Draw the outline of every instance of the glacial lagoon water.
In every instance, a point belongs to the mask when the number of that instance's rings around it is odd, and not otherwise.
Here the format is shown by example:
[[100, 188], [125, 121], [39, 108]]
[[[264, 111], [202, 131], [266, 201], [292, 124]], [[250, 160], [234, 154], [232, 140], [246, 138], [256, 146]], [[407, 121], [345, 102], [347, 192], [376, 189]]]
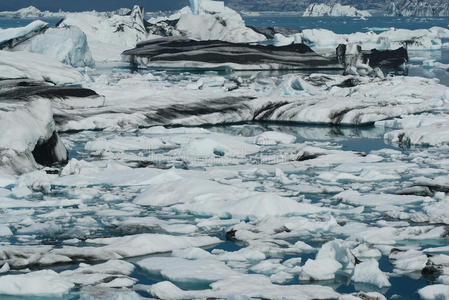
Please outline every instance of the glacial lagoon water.
[[[277, 193], [304, 203], [318, 203], [322, 201], [327, 207], [350, 211], [352, 207], [334, 198], [341, 187], [358, 189], [362, 191], [391, 192], [419, 175], [421, 169], [434, 168], [429, 174], [444, 175], [448, 173], [436, 162], [427, 163], [431, 151], [438, 152], [434, 156], [443, 161], [449, 158], [447, 149], [430, 150], [426, 148], [405, 149], [384, 142], [385, 129], [373, 126], [351, 127], [314, 126], [303, 124], [260, 123], [246, 123], [220, 126], [205, 126], [200, 128], [215, 134], [248, 139], [267, 131], [276, 131], [297, 137], [294, 144], [306, 144], [332, 151], [344, 151], [386, 158], [386, 165], [404, 172], [389, 179], [370, 182], [362, 178], [342, 178], [334, 181], [322, 175], [336, 176], [337, 169], [332, 165], [311, 165], [304, 169], [284, 168], [281, 174], [304, 185], [313, 187], [305, 192], [291, 184], [284, 184], [274, 165], [260, 165], [260, 156], [267, 160], [275, 157], [283, 151], [289, 154], [290, 147], [281, 145], [271, 146], [252, 154], [244, 148], [233, 163], [220, 162], [225, 168], [235, 171], [232, 175], [219, 177], [222, 182], [233, 183], [243, 186], [253, 186], [256, 191]], [[225, 226], [199, 227], [202, 220], [207, 220], [209, 216], [187, 210], [180, 211], [150, 206], [138, 206], [132, 202], [142, 189], [131, 184], [107, 183], [111, 179], [86, 184], [78, 183], [84, 179], [75, 175], [73, 185], [69, 182], [51, 182], [51, 192], [35, 192], [25, 197], [31, 201], [47, 200], [62, 204], [32, 208], [15, 208], [9, 212], [17, 215], [16, 219], [10, 219], [12, 227], [23, 216], [41, 225], [30, 231], [19, 227], [10, 238], [0, 237], [0, 242], [21, 245], [51, 245], [57, 249], [71, 239], [77, 239], [68, 243], [82, 248], [88, 239], [146, 233], [184, 233], [174, 225], [193, 226], [203, 233], [217, 237], [224, 242], [204, 249], [218, 254], [220, 250], [234, 252], [244, 248], [247, 244], [226, 239]], [[135, 143], [141, 137], [152, 139], [162, 134], [149, 131], [146, 127], [130, 132], [86, 131], [61, 133], [61, 137], [69, 149], [70, 158], [100, 164], [115, 161], [130, 166], [149, 166], [154, 163], [179, 170], [202, 170], [219, 171], [213, 161], [199, 159], [188, 162], [170, 146], [155, 151], [144, 147], [131, 149], [112, 148], [106, 151], [86, 147], [89, 141], [124, 139]], [[257, 26], [280, 26], [299, 29], [312, 28], [327, 28], [339, 33], [347, 33], [372, 30], [377, 32], [390, 27], [413, 29], [435, 26], [448, 27], [448, 18], [369, 18], [365, 20], [346, 18], [250, 17], [245, 17], [247, 24]], [[433, 281], [416, 272], [407, 275], [391, 274], [390, 281], [393, 286], [380, 289], [372, 285], [352, 283], [349, 275], [342, 272], [334, 280], [320, 281], [320, 285], [330, 286], [340, 293], [349, 293], [357, 291], [379, 291], [389, 299], [420, 299], [416, 291]], [[448, 71], [421, 66], [425, 60], [432, 60], [445, 64], [449, 63], [449, 53], [447, 49], [442, 51], [414, 52], [410, 56], [409, 74], [437, 78], [449, 86]], [[410, 225], [419, 226], [419, 222], [410, 221], [406, 226], [390, 215], [385, 215], [382, 209], [368, 206], [360, 216], [339, 212], [336, 222], [343, 226], [354, 218], [361, 223], [387, 225], [392, 224], [402, 229]], [[155, 72], [156, 78], [164, 78], [169, 86], [184, 81], [207, 77], [211, 75], [230, 75], [217, 73], [197, 73]], [[274, 246], [273, 254], [266, 259], [278, 260], [281, 264], [289, 259], [299, 257], [304, 261], [315, 258], [316, 252], [295, 254], [281, 251], [283, 246], [279, 244]], [[159, 274], [151, 274], [138, 266], [129, 276], [135, 279], [137, 285], [150, 285], [167, 279]], [[319, 249], [326, 242], [344, 235], [333, 232], [316, 235], [311, 232], [301, 237], [301, 241]], [[432, 238], [415, 241], [404, 240], [404, 245], [419, 245], [422, 249], [447, 245], [447, 238], [437, 239]], [[178, 287], [195, 290], [208, 288], [208, 283], [177, 282]], [[23, 26], [27, 20], [0, 19], [0, 28]], [[393, 272], [394, 267], [384, 253], [378, 262], [382, 272]], [[135, 70], [121, 67], [105, 66], [102, 72], [118, 72], [134, 74]], [[52, 268], [59, 271], [75, 269], [79, 263], [62, 263]], [[84, 289], [76, 288], [63, 299], [79, 299]], [[420, 210], [420, 204], [408, 203], [403, 212], [414, 213]], [[156, 225], [137, 223], [146, 218], [156, 218]], [[239, 170], [240, 166], [246, 166], [252, 161], [254, 170], [249, 171]], [[385, 167], [374, 165], [370, 171], [376, 175]], [[299, 278], [295, 276], [282, 284], [298, 284]], [[282, 240], [295, 244], [299, 238], [289, 238], [287, 234]], [[198, 137], [197, 133], [187, 133], [187, 141], [194, 140]], [[176, 133], [169, 133], [167, 143], [172, 138], [180, 143]], [[232, 221], [232, 216], [220, 216], [220, 222]], [[134, 263], [151, 255], [126, 260]], [[0, 296], [0, 299], [15, 300], [25, 298]], [[140, 295], [149, 297], [148, 293], [135, 287]], [[328, 221], [329, 215], [322, 215], [323, 223]], [[145, 75], [152, 71], [138, 71], [139, 75]], [[351, 164], [344, 160], [345, 167], [351, 168]], [[31, 299], [50, 300], [45, 297], [40, 298], [32, 297]], [[277, 76], [268, 72], [264, 77]], [[159, 161], [150, 158], [158, 157]]]

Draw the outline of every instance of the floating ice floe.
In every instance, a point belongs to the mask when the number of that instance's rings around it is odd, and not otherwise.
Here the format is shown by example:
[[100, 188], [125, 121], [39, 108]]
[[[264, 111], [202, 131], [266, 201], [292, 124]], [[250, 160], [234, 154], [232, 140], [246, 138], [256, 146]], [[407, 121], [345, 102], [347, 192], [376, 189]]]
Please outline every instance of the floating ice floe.
[[[214, 237], [204, 236], [178, 236], [162, 234], [137, 234], [111, 238], [100, 238], [88, 240], [89, 246], [84, 247], [68, 246], [64, 246], [60, 248], [56, 248], [44, 246], [0, 246], [0, 264], [8, 263], [12, 268], [23, 268], [33, 265], [48, 265], [78, 261], [94, 261], [115, 260], [130, 257], [167, 252], [177, 249], [208, 246], [220, 243], [220, 239]], [[78, 271], [65, 273], [68, 277], [77, 276]], [[88, 280], [88, 278], [80, 278], [80, 280]], [[92, 266], [92, 271], [96, 268]], [[103, 272], [99, 269], [99, 273]]]
[[447, 299], [449, 296], [449, 286], [444, 284], [433, 284], [435, 285], [430, 285], [423, 288], [418, 291], [419, 294], [422, 299], [427, 300]]
[[5, 275], [0, 277], [0, 294], [4, 295], [23, 296], [31, 296], [40, 297], [45, 296], [50, 297], [58, 296], [60, 297], [69, 292], [74, 286], [72, 282], [62, 277], [54, 271], [50, 270], [42, 270], [25, 274], [15, 275]]
[[113, 288], [125, 287], [134, 285], [136, 281], [128, 276], [133, 272], [135, 268], [133, 264], [119, 260], [110, 260], [104, 263], [95, 265], [81, 264], [80, 263], [79, 268], [72, 270], [67, 270], [60, 273], [61, 277], [78, 285], [88, 286], [89, 285], [94, 285], [97, 287], [115, 287]]
[[187, 259], [176, 257], [152, 257], [139, 261], [138, 265], [142, 268], [151, 273], [160, 274], [164, 279], [180, 283], [210, 283], [228, 278], [232, 276], [240, 274], [230, 268], [223, 262], [213, 259]]
[[[135, 199], [135, 203], [146, 206], [164, 206], [176, 211], [187, 211], [199, 215], [224, 215], [228, 214], [234, 217], [253, 217], [262, 218], [266, 216], [271, 216], [291, 214], [303, 215], [304, 214], [325, 212], [326, 210], [309, 204], [303, 203], [299, 203], [291, 199], [278, 196], [274, 194], [250, 192], [245, 190], [211, 181], [198, 179], [179, 179], [170, 182], [166, 182], [159, 184], [154, 184]], [[187, 190], [186, 191], [186, 187], [191, 187]]]
[[[440, 113], [438, 114], [427, 114], [403, 116], [402, 117], [391, 120], [376, 122], [376, 126], [394, 129], [397, 129], [385, 133], [384, 139], [387, 143], [398, 144], [405, 147], [416, 146], [432, 146], [445, 145], [449, 144], [448, 134], [449, 128], [449, 118], [447, 114]], [[446, 91], [443, 97], [443, 104], [442, 109], [447, 110]]]
[[354, 269], [354, 273], [351, 279], [355, 282], [360, 282], [372, 284], [379, 287], [379, 288], [392, 286], [387, 277], [379, 268], [379, 264], [375, 259], [371, 259], [360, 263], [356, 265]]
[[302, 15], [305, 17], [331, 16], [332, 17], [369, 17], [372, 15], [367, 11], [359, 10], [351, 6], [347, 5], [342, 5], [339, 3], [337, 3], [332, 6], [329, 6], [325, 4], [310, 4]]
[[277, 132], [272, 131], [268, 131], [259, 135], [254, 138], [254, 143], [258, 145], [268, 145], [287, 144], [291, 144], [295, 142], [296, 141], [296, 137], [288, 134]]
[[396, 144], [407, 147], [414, 146], [426, 146], [449, 145], [449, 122], [443, 123], [438, 123], [431, 125], [418, 128], [412, 128], [392, 131], [385, 134], [385, 140], [389, 143]]
[[153, 296], [162, 299], [175, 299], [198, 298], [226, 298], [233, 295], [238, 296], [244, 296], [254, 298], [285, 299], [291, 299], [298, 298], [306, 300], [311, 299], [323, 299], [338, 298], [339, 294], [335, 292], [330, 288], [317, 285], [288, 285], [286, 286], [273, 284], [268, 277], [262, 275], [248, 274], [241, 274], [243, 275], [232, 276], [225, 279], [216, 281], [210, 285], [210, 289], [196, 291], [192, 290], [186, 291], [179, 288], [168, 281], [163, 281], [148, 287], [148, 292]]

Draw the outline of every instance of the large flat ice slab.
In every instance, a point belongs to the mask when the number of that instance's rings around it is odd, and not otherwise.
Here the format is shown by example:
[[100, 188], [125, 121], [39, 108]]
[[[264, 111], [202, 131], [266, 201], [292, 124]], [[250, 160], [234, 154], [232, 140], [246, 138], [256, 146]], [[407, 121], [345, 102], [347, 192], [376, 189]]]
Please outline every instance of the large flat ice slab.
[[69, 292], [74, 286], [72, 282], [62, 277], [54, 271], [50, 270], [43, 270], [39, 271], [33, 272], [21, 275], [6, 275], [0, 277], [0, 294], [4, 295], [19, 296], [37, 296], [41, 297], [43, 296], [52, 297], [58, 296], [60, 297]]

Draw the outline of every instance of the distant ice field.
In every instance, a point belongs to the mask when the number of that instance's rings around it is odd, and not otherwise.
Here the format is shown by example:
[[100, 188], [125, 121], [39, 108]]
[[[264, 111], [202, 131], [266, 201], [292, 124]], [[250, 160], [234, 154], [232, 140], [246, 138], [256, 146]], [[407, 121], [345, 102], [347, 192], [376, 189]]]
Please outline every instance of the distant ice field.
[[449, 26], [449, 22], [447, 17], [368, 17], [364, 19], [353, 17], [312, 17], [290, 16], [247, 16], [243, 18], [248, 26], [276, 26], [301, 30], [315, 28], [327, 29], [339, 34], [348, 34], [358, 32], [365, 32], [372, 31], [379, 32], [388, 30], [392, 27], [412, 30], [421, 29], [426, 29], [435, 26], [446, 28]]

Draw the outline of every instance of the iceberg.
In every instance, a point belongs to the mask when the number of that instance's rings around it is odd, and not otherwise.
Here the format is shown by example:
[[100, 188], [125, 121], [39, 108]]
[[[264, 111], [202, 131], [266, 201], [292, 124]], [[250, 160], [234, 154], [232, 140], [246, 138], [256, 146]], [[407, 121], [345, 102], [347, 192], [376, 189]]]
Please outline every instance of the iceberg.
[[185, 7], [178, 12], [166, 18], [151, 21], [152, 25], [148, 27], [149, 31], [155, 33], [162, 33], [169, 36], [182, 37], [199, 41], [210, 40], [218, 40], [236, 43], [257, 42], [266, 40], [265, 36], [246, 26], [244, 21], [240, 15], [235, 11], [225, 6], [223, 1], [201, 0], [190, 0], [190, 7]]
[[114, 14], [110, 16], [94, 12], [72, 13], [67, 13], [64, 20], [59, 25], [59, 27], [74, 26], [78, 27], [87, 37], [88, 44], [92, 54], [94, 61], [101, 61], [120, 60], [120, 53], [127, 49], [135, 46], [140, 41], [147, 40], [148, 34], [145, 25], [143, 8], [135, 5], [132, 11], [129, 15], [123, 15]]
[[379, 287], [379, 288], [392, 286], [387, 277], [379, 268], [379, 265], [377, 261], [373, 259], [371, 259], [360, 263], [356, 265], [354, 269], [354, 273], [351, 279], [355, 282], [360, 282], [372, 284]]
[[307, 8], [303, 15], [305, 17], [317, 17], [321, 16], [342, 17], [371, 17], [371, 14], [367, 11], [359, 10], [351, 6], [347, 5], [342, 5], [339, 3], [337, 3], [332, 6], [329, 6], [325, 4], [310, 4]]
[[300, 34], [302, 42], [314, 49], [328, 49], [335, 48], [340, 44], [356, 44], [361, 46], [363, 50], [369, 50], [373, 49], [382, 50], [394, 50], [403, 47], [409, 50], [440, 50], [443, 46], [442, 39], [446, 39], [449, 34], [449, 29], [440, 27], [433, 27], [429, 29], [406, 30], [408, 29], [391, 29], [380, 33], [376, 33], [371, 31], [366, 33], [338, 34], [326, 29], [305, 29]]
[[9, 111], [0, 111], [0, 124], [1, 128], [9, 128], [0, 132], [0, 151], [2, 158], [0, 165], [0, 170], [7, 173], [18, 174], [32, 171], [38, 167], [37, 163], [44, 165], [50, 166], [56, 163], [64, 164], [68, 158], [68, 154], [66, 149], [55, 130], [55, 125], [51, 106], [49, 100], [37, 100], [21, 107], [17, 107]]
[[190, 14], [186, 8], [187, 13], [182, 13], [175, 28], [185, 37], [197, 40], [219, 40], [238, 43], [241, 42], [254, 42], [266, 40], [264, 36], [245, 26], [244, 22], [240, 15], [232, 9], [225, 7], [223, 2], [219, 1], [205, 0], [191, 0]]
[[218, 69], [251, 70], [290, 69], [340, 69], [343, 67], [334, 59], [326, 58], [315, 53], [307, 46], [303, 44], [294, 44], [281, 47], [277, 47], [268, 45], [256, 45], [240, 43], [233, 43], [215, 40], [213, 41], [198, 41], [173, 37], [171, 38], [161, 38], [139, 43], [136, 48], [125, 51], [122, 55], [124, 60], [128, 61], [136, 65], [141, 65], [150, 67], [188, 69]]
[[87, 41], [86, 35], [76, 26], [66, 26], [68, 27], [56, 28], [48, 28], [43, 32], [28, 39], [9, 50], [16, 51], [26, 51], [36, 53], [55, 58], [62, 63], [76, 67], [83, 67], [88, 66], [92, 67], [94, 64]]
[[35, 7], [34, 6], [30, 6], [18, 10], [16, 11], [4, 11], [0, 12], [0, 16], [4, 17], [21, 18], [23, 19], [28, 18], [53, 18], [62, 17], [64, 16], [64, 12], [58, 11], [60, 12], [41, 11]]
[[91, 55], [85, 34], [78, 28], [73, 26], [69, 26], [61, 28], [49, 28], [47, 23], [40, 21], [35, 21], [24, 27], [5, 29], [0, 29], [0, 49], [12, 51], [26, 51], [40, 54], [54, 58], [63, 63], [76, 67], [93, 66], [94, 62]]

